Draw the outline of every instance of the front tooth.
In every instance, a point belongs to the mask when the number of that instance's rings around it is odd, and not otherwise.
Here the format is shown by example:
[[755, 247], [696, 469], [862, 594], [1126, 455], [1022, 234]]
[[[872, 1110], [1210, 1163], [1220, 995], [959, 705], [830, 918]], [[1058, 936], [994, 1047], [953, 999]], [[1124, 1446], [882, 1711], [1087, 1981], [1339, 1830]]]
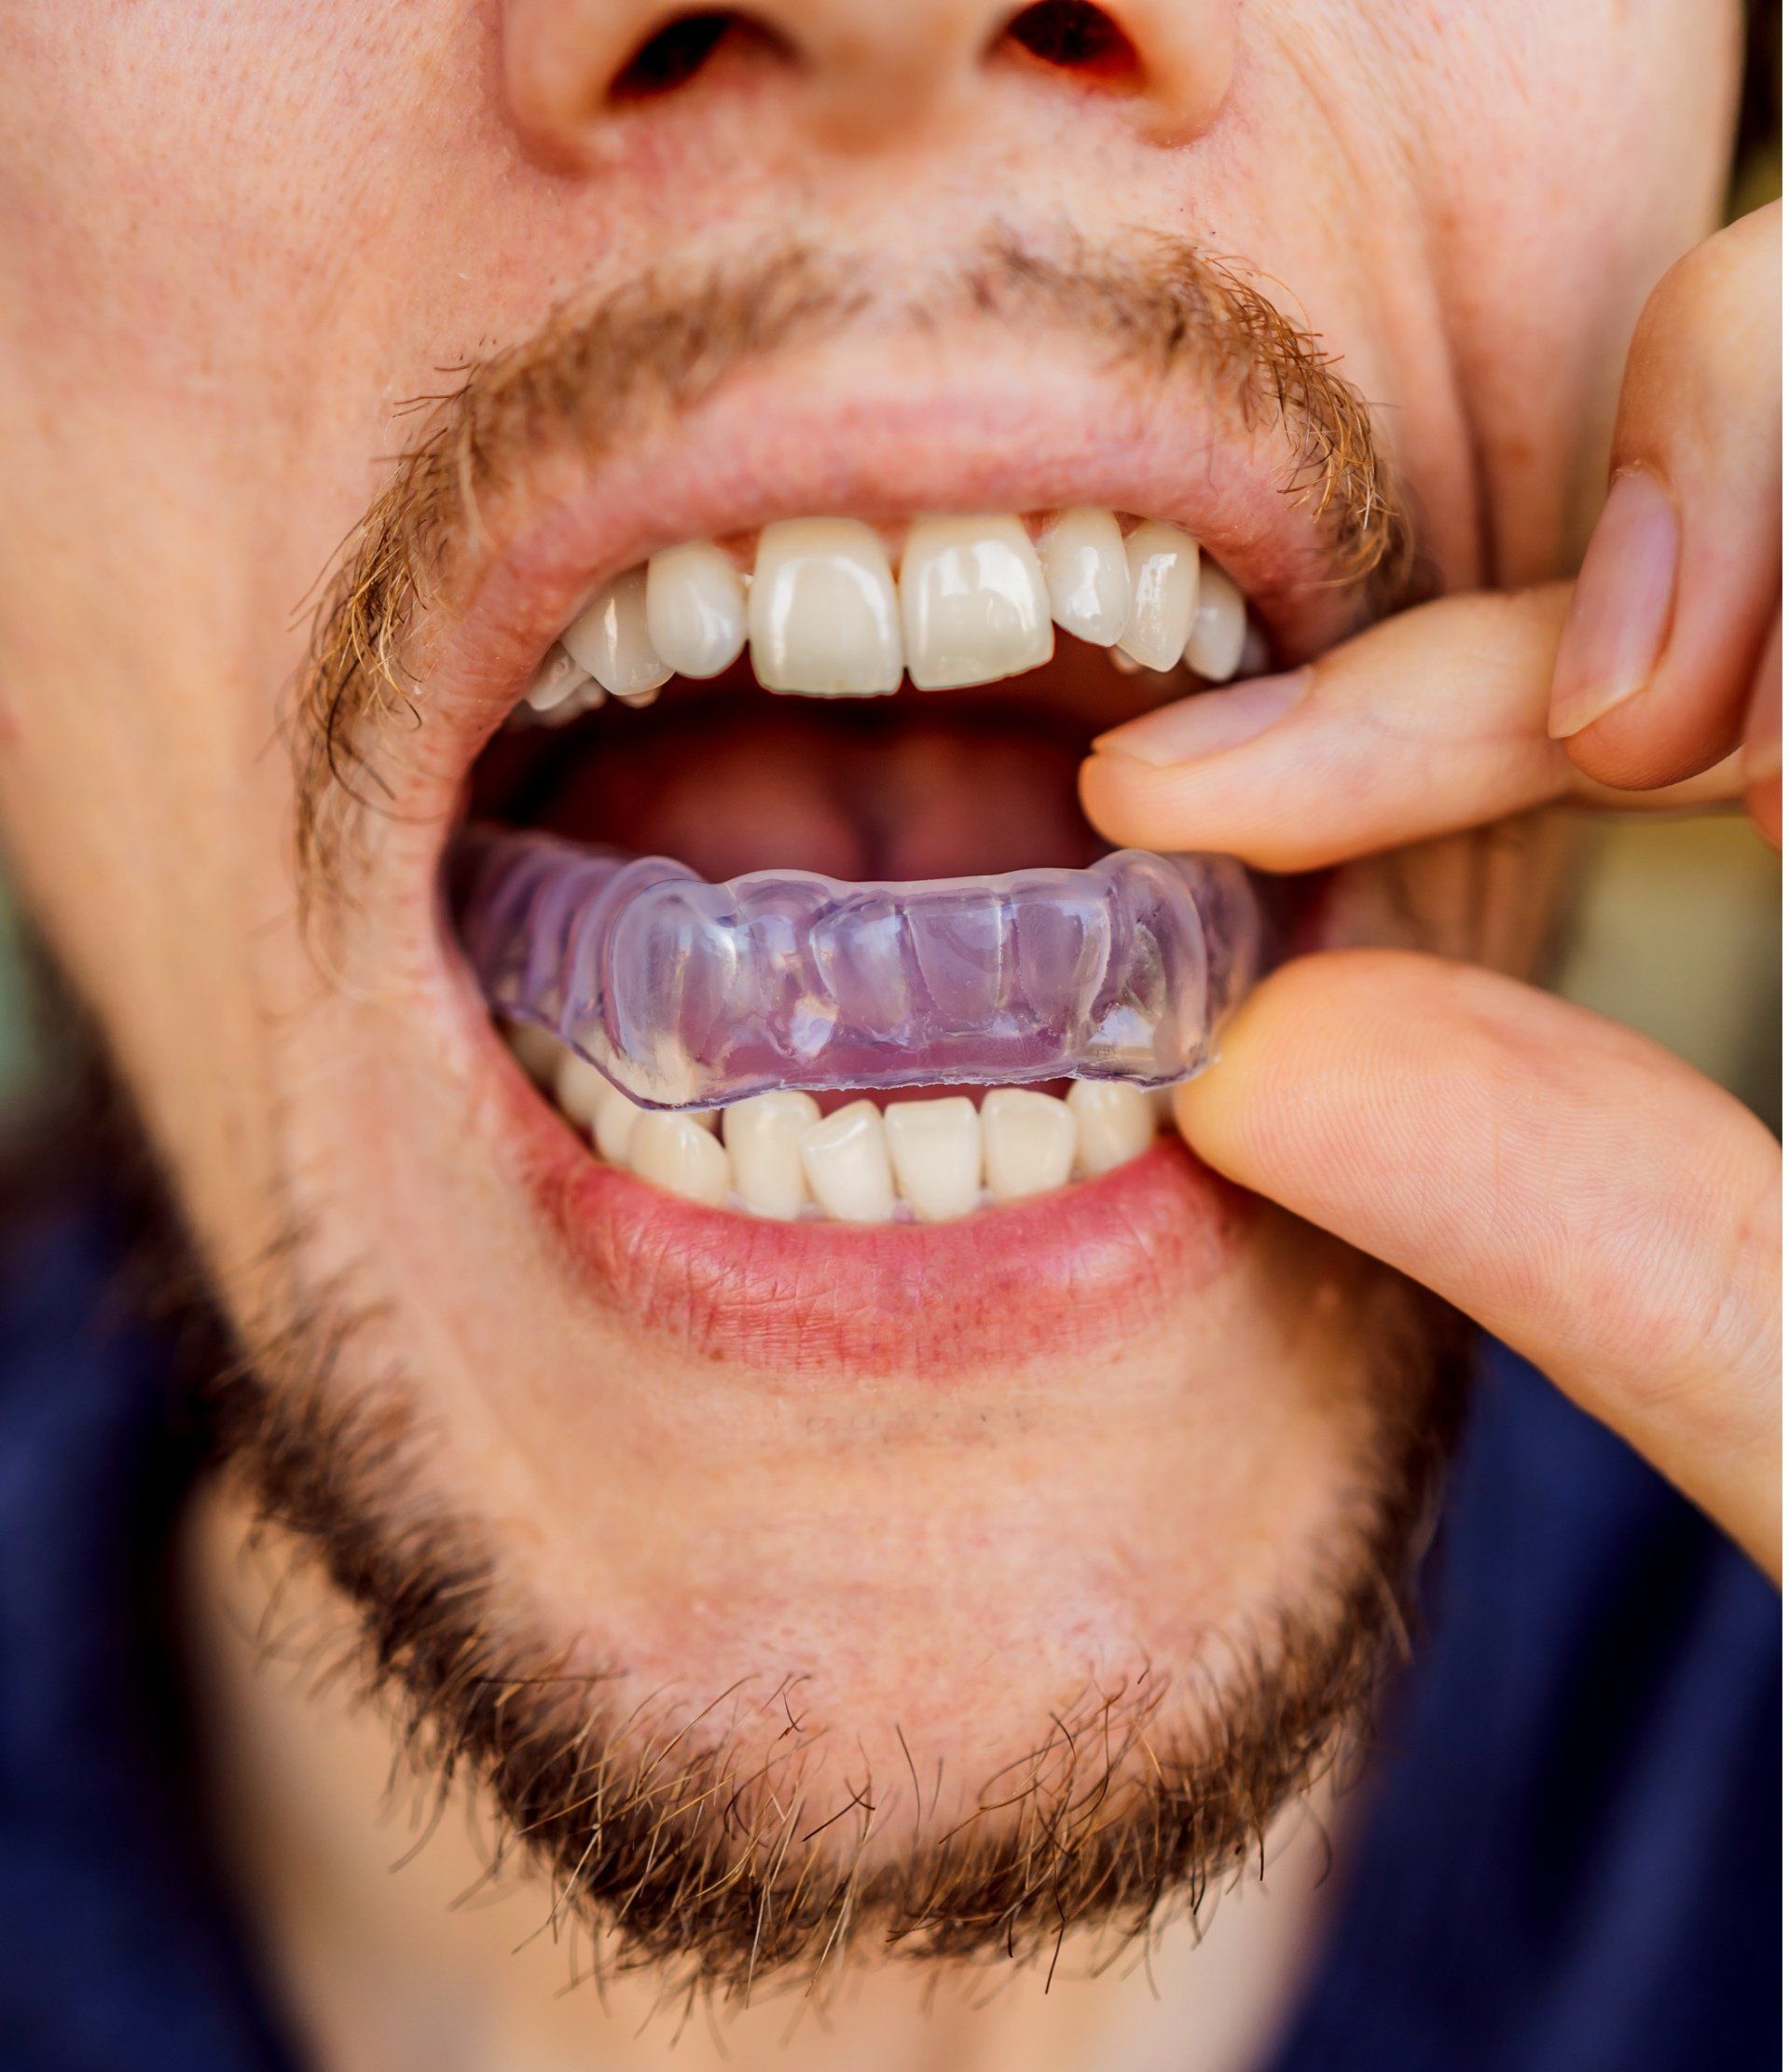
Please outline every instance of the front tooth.
[[723, 1206], [730, 1191], [731, 1173], [728, 1156], [717, 1136], [690, 1116], [672, 1111], [648, 1111], [638, 1116], [628, 1146], [628, 1166], [636, 1175], [672, 1193], [712, 1207]]
[[982, 1132], [974, 1104], [965, 1096], [929, 1101], [893, 1103], [883, 1117], [888, 1144], [902, 1195], [921, 1221], [938, 1222], [968, 1215], [977, 1207], [981, 1189], [983, 1155]]
[[1139, 524], [1125, 540], [1131, 601], [1120, 648], [1146, 668], [1166, 672], [1182, 658], [1197, 607], [1200, 580], [1199, 550], [1195, 542], [1179, 528], [1152, 520]]
[[1157, 1132], [1157, 1116], [1148, 1091], [1122, 1081], [1077, 1081], [1069, 1090], [1067, 1105], [1074, 1118], [1076, 1134], [1075, 1171], [1081, 1177], [1095, 1177], [1130, 1160], [1150, 1146]]
[[1065, 1101], [1024, 1088], [996, 1089], [984, 1097], [981, 1110], [985, 1173], [990, 1193], [996, 1201], [1007, 1201], [1050, 1190], [1067, 1183], [1076, 1149], [1076, 1126]]
[[1208, 562], [1201, 569], [1196, 610], [1183, 657], [1189, 668], [1212, 682], [1224, 682], [1235, 675], [1243, 655], [1246, 628], [1246, 615], [1242, 593], [1224, 571]]
[[1040, 542], [1041, 564], [1055, 624], [1082, 640], [1104, 647], [1113, 646], [1124, 632], [1130, 606], [1132, 584], [1124, 541], [1113, 514], [1107, 510], [1078, 508], [1064, 511], [1052, 524]]
[[1018, 518], [1009, 516], [932, 517], [913, 522], [902, 552], [900, 590], [908, 676], [918, 689], [943, 689], [994, 680], [1042, 666], [1054, 651], [1050, 603], [1037, 553]]
[[745, 584], [731, 557], [710, 542], [693, 542], [653, 555], [647, 568], [646, 608], [648, 635], [660, 658], [676, 673], [691, 679], [711, 679], [730, 666], [743, 650], [746, 635]]
[[583, 686], [591, 682], [588, 671], [573, 659], [560, 643], [555, 642], [525, 694], [525, 703], [536, 714], [546, 715], [564, 706]]
[[798, 1214], [809, 1195], [799, 1143], [804, 1131], [820, 1118], [819, 1105], [810, 1094], [792, 1090], [781, 1090], [752, 1097], [727, 1109], [722, 1119], [723, 1138], [731, 1159], [735, 1190], [743, 1208], [754, 1215], [790, 1221]]
[[598, 1069], [579, 1055], [561, 1047], [553, 1082], [555, 1104], [576, 1125], [590, 1135], [599, 1155], [610, 1164], [626, 1165], [633, 1126], [645, 1112], [612, 1084]]
[[883, 1223], [891, 1220], [894, 1209], [894, 1187], [882, 1115], [872, 1101], [861, 1099], [803, 1129], [798, 1141], [804, 1168], [815, 1199], [825, 1214], [838, 1220], [861, 1223]]
[[561, 644], [604, 690], [630, 702], [642, 702], [673, 674], [654, 646], [647, 628], [645, 570], [635, 567], [610, 583], [561, 634]]
[[872, 528], [855, 520], [827, 518], [779, 521], [764, 528], [760, 536], [748, 611], [752, 666], [763, 688], [826, 695], [862, 695], [894, 692], [902, 674], [902, 645], [894, 581], [882, 540]]

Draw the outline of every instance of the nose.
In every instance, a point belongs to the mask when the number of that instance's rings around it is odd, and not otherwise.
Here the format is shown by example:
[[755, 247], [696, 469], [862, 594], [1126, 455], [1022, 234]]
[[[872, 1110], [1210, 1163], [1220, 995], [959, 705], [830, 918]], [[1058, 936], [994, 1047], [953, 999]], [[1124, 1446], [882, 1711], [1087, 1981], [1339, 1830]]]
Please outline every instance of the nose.
[[707, 71], [777, 75], [782, 117], [833, 149], [874, 149], [936, 121], [943, 112], [972, 113], [979, 96], [1021, 68], [1120, 103], [1143, 133], [1165, 144], [1188, 141], [1214, 120], [1231, 81], [1236, 0], [753, 0], [750, 9], [680, 10], [662, 0], [504, 0], [503, 87], [512, 121], [534, 157], [567, 172], [599, 164], [640, 101], [692, 87]]

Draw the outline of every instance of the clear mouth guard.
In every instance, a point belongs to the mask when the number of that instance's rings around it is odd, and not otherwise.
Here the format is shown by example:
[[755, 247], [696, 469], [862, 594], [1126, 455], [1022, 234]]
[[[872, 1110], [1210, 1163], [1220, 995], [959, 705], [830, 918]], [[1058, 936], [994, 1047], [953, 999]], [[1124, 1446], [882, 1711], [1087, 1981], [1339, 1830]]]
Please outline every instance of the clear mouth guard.
[[654, 1108], [722, 1107], [770, 1090], [849, 1091], [957, 1082], [1012, 1085], [1067, 1077], [1164, 1085], [1191, 1076], [1210, 1060], [1217, 1026], [1257, 977], [1264, 951], [1263, 913], [1246, 869], [1232, 858], [1117, 851], [1086, 869], [1036, 869], [998, 876], [855, 885], [796, 870], [759, 871], [714, 885], [675, 861], [578, 846], [546, 835], [475, 830], [465, 835], [458, 858], [462, 941], [489, 1004], [506, 1018], [544, 1027], [639, 1104]]

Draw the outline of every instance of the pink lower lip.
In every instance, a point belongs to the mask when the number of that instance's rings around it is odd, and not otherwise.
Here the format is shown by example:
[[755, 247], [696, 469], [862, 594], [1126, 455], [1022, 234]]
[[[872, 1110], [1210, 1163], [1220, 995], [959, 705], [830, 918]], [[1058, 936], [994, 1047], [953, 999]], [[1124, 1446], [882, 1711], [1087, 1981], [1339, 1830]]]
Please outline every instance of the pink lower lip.
[[853, 1227], [825, 1222], [777, 1223], [693, 1204], [599, 1162], [503, 1054], [503, 1118], [516, 1133], [530, 1190], [577, 1276], [617, 1321], [701, 1358], [824, 1381], [881, 1375], [944, 1381], [970, 1372], [1021, 1367], [1040, 1357], [1085, 1356], [1147, 1330], [1223, 1271], [1237, 1251], [1255, 1204], [1169, 1138], [1114, 1173], [953, 1225]]

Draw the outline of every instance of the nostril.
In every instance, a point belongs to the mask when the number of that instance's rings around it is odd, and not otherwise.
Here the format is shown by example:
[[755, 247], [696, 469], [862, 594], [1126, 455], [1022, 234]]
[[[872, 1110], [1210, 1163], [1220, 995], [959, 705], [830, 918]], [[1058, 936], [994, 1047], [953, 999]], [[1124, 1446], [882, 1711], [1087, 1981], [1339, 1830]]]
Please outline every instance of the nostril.
[[1142, 71], [1137, 50], [1123, 29], [1099, 7], [1087, 0], [1036, 0], [1010, 21], [1002, 35], [1030, 56], [1055, 68], [1107, 81], [1133, 80]]
[[695, 77], [725, 44], [764, 54], [789, 55], [789, 47], [776, 32], [731, 8], [686, 13], [665, 23], [643, 41], [616, 75], [610, 88], [611, 102], [641, 101], [672, 92]]

